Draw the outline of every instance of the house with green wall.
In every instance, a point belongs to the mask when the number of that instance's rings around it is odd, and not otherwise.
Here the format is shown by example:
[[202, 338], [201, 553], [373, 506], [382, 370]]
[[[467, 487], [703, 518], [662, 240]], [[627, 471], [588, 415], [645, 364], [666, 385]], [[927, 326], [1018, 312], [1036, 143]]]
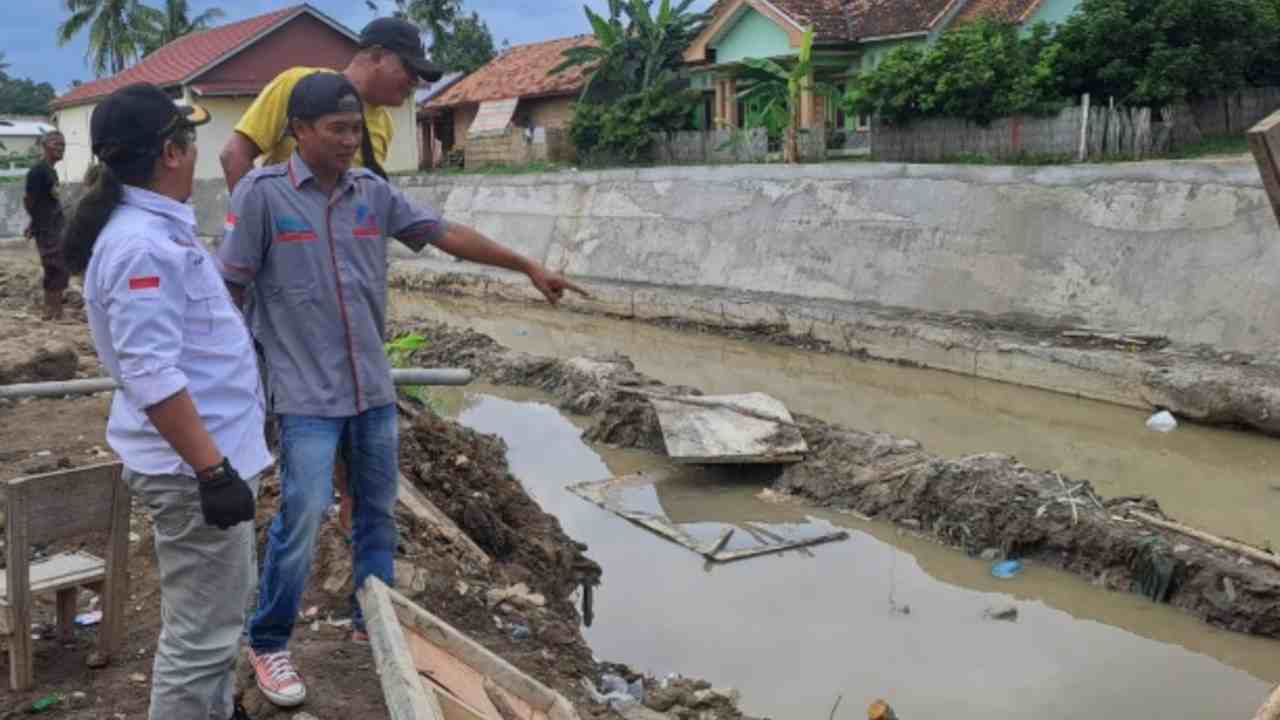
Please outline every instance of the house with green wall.
[[[1039, 22], [1059, 23], [1076, 10], [1081, 0], [718, 0], [711, 8], [712, 21], [684, 53], [694, 87], [704, 91], [704, 113], [713, 127], [743, 127], [746, 111], [739, 98], [738, 70], [745, 58], [768, 58], [784, 63], [796, 57], [806, 29], [814, 30], [814, 80], [841, 88], [856, 74], [874, 69], [892, 50], [905, 45], [930, 43], [948, 29], [989, 16], [1029, 27]], [[850, 147], [865, 146], [865, 136], [859, 142], [857, 136], [869, 132], [869, 118], [845, 117], [840, 110], [813, 93], [805, 93], [800, 107], [800, 125], [804, 128], [836, 128], [849, 131]]]

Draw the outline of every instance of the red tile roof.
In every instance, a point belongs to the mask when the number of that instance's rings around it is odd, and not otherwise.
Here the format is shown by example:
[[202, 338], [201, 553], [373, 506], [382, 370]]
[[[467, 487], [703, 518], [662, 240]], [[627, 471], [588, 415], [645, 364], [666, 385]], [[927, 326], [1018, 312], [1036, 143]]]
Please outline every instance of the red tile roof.
[[241, 47], [246, 43], [305, 10], [311, 10], [306, 4], [294, 6], [180, 38], [147, 56], [137, 64], [114, 76], [81, 85], [54, 101], [53, 108], [61, 108], [91, 102], [127, 85], [139, 82], [148, 82], [161, 86], [175, 85], [184, 81]]
[[939, 21], [957, 0], [847, 0], [846, 6], [851, 18], [851, 39], [861, 40], [867, 38], [882, 37], [933, 31]]
[[990, 17], [997, 20], [1016, 23], [1024, 23], [1041, 4], [1043, 0], [971, 0], [959, 14], [956, 19], [957, 24], [973, 22], [983, 17]]
[[564, 61], [563, 52], [569, 48], [596, 45], [594, 36], [582, 35], [539, 43], [515, 46], [455, 84], [445, 92], [428, 102], [423, 109], [445, 108], [494, 100], [576, 94], [583, 88], [587, 74], [586, 68], [578, 66], [552, 76], [549, 72]]
[[772, 0], [772, 5], [803, 28], [813, 28], [815, 42], [847, 40], [849, 33], [849, 19], [843, 6], [845, 0]]

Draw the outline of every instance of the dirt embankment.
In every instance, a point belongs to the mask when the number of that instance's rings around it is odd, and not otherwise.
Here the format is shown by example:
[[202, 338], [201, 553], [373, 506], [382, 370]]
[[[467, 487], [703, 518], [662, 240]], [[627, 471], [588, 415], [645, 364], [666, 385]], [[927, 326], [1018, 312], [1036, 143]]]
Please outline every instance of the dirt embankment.
[[[851, 511], [891, 522], [972, 554], [1029, 559], [1080, 574], [1098, 585], [1117, 590], [1138, 590], [1196, 615], [1217, 627], [1280, 639], [1280, 569], [1177, 533], [1157, 529], [1134, 518], [1133, 511], [1162, 517], [1155, 499], [1141, 497], [1102, 499], [1088, 482], [1028, 468], [1009, 456], [990, 454], [952, 459], [930, 454], [913, 441], [882, 434], [861, 432], [802, 416], [798, 420], [811, 451], [806, 461], [779, 472], [773, 489], [817, 505]], [[416, 358], [423, 364], [464, 366], [493, 383], [531, 386], [554, 394], [565, 409], [594, 418], [586, 436], [593, 441], [665, 452], [656, 418], [649, 401], [626, 393], [628, 387], [660, 387], [658, 382], [639, 374], [625, 358], [551, 360], [504, 349], [487, 336], [438, 325], [416, 328], [432, 342]]]
[[[629, 681], [640, 676], [624, 667], [597, 662], [581, 633], [581, 587], [598, 582], [603, 570], [587, 556], [587, 549], [566, 535], [555, 518], [541, 510], [509, 472], [503, 441], [423, 413], [403, 426], [401, 468], [406, 479], [450, 518], [485, 559], [462, 547], [463, 542], [400, 506], [396, 513], [402, 539], [396, 561], [399, 590], [545, 684], [565, 693], [584, 718], [615, 716], [606, 706], [595, 703], [581, 683], [584, 677], [596, 683], [604, 672], [620, 673]], [[25, 693], [0, 692], [0, 717], [22, 716], [36, 700], [52, 696], [59, 700], [50, 717], [85, 720], [144, 717], [147, 711], [154, 650], [160, 627], [160, 592], [151, 525], [144, 508], [135, 504], [132, 516], [125, 648], [108, 667], [91, 671], [85, 663], [97, 640], [97, 627], [78, 628], [71, 643], [57, 640], [53, 598], [36, 598], [35, 689]], [[386, 708], [369, 648], [350, 643], [351, 550], [334, 520], [323, 526], [311, 579], [291, 647], [312, 692], [303, 709], [318, 719], [386, 717]], [[88, 397], [0, 402], [0, 480], [114, 460], [104, 440], [109, 394]], [[9, 256], [0, 265], [0, 342], [23, 348], [61, 342], [72, 354], [71, 364], [49, 357], [34, 363], [0, 354], [0, 382], [46, 380], [51, 366], [58, 366], [57, 378], [101, 375], [80, 307], [74, 309], [68, 322], [53, 325], [38, 320], [39, 271], [34, 259]], [[682, 679], [662, 689], [649, 677], [650, 704], [681, 720], [736, 720], [743, 717], [732, 698], [709, 691], [709, 683]], [[256, 523], [262, 551], [268, 526], [280, 505], [279, 480], [272, 474], [264, 478]], [[292, 717], [296, 712], [279, 711], [265, 702], [242, 671], [243, 699], [256, 719]], [[105, 553], [105, 537], [91, 536], [36, 549], [36, 559], [72, 548]], [[97, 598], [82, 591], [78, 610], [91, 611]], [[522, 583], [529, 589], [499, 602], [500, 594]], [[16, 367], [25, 362], [36, 374], [17, 375]]]

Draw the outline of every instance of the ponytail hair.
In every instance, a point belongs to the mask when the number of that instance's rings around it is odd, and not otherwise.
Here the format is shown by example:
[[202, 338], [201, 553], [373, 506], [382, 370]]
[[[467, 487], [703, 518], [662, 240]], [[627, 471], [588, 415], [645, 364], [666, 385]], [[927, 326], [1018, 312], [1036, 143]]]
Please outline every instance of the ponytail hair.
[[74, 275], [82, 275], [88, 267], [97, 238], [118, 206], [123, 202], [124, 187], [111, 168], [104, 164], [95, 164], [85, 176], [86, 193], [79, 201], [65, 229], [63, 240], [63, 253], [69, 272]]
[[[82, 275], [87, 269], [98, 237], [119, 205], [123, 202], [125, 184], [146, 188], [155, 176], [158, 157], [163, 149], [163, 141], [159, 146], [135, 155], [129, 159], [114, 165], [99, 163], [90, 168], [83, 180], [87, 190], [77, 204], [63, 234], [63, 256], [69, 272], [74, 275]], [[194, 142], [194, 134], [188, 130], [170, 135], [166, 140], [185, 150]]]

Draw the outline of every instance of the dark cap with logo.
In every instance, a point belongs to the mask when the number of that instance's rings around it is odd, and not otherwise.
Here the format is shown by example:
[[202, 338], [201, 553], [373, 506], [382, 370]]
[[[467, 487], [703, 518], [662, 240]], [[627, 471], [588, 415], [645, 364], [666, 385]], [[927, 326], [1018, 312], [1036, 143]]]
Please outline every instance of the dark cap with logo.
[[198, 106], [179, 105], [163, 91], [150, 83], [137, 83], [117, 90], [95, 107], [90, 120], [91, 147], [94, 154], [107, 165], [124, 163], [159, 155], [163, 142], [179, 130], [196, 127], [208, 123], [210, 116], [206, 110]]
[[362, 30], [359, 41], [361, 49], [378, 46], [396, 53], [412, 71], [425, 80], [433, 82], [442, 78], [442, 71], [426, 59], [425, 49], [418, 28], [405, 20], [389, 17], [375, 19]]
[[296, 83], [289, 99], [287, 111], [288, 119], [313, 120], [326, 115], [338, 113], [363, 113], [363, 104], [354, 85], [343, 74], [323, 71], [305, 76]]

